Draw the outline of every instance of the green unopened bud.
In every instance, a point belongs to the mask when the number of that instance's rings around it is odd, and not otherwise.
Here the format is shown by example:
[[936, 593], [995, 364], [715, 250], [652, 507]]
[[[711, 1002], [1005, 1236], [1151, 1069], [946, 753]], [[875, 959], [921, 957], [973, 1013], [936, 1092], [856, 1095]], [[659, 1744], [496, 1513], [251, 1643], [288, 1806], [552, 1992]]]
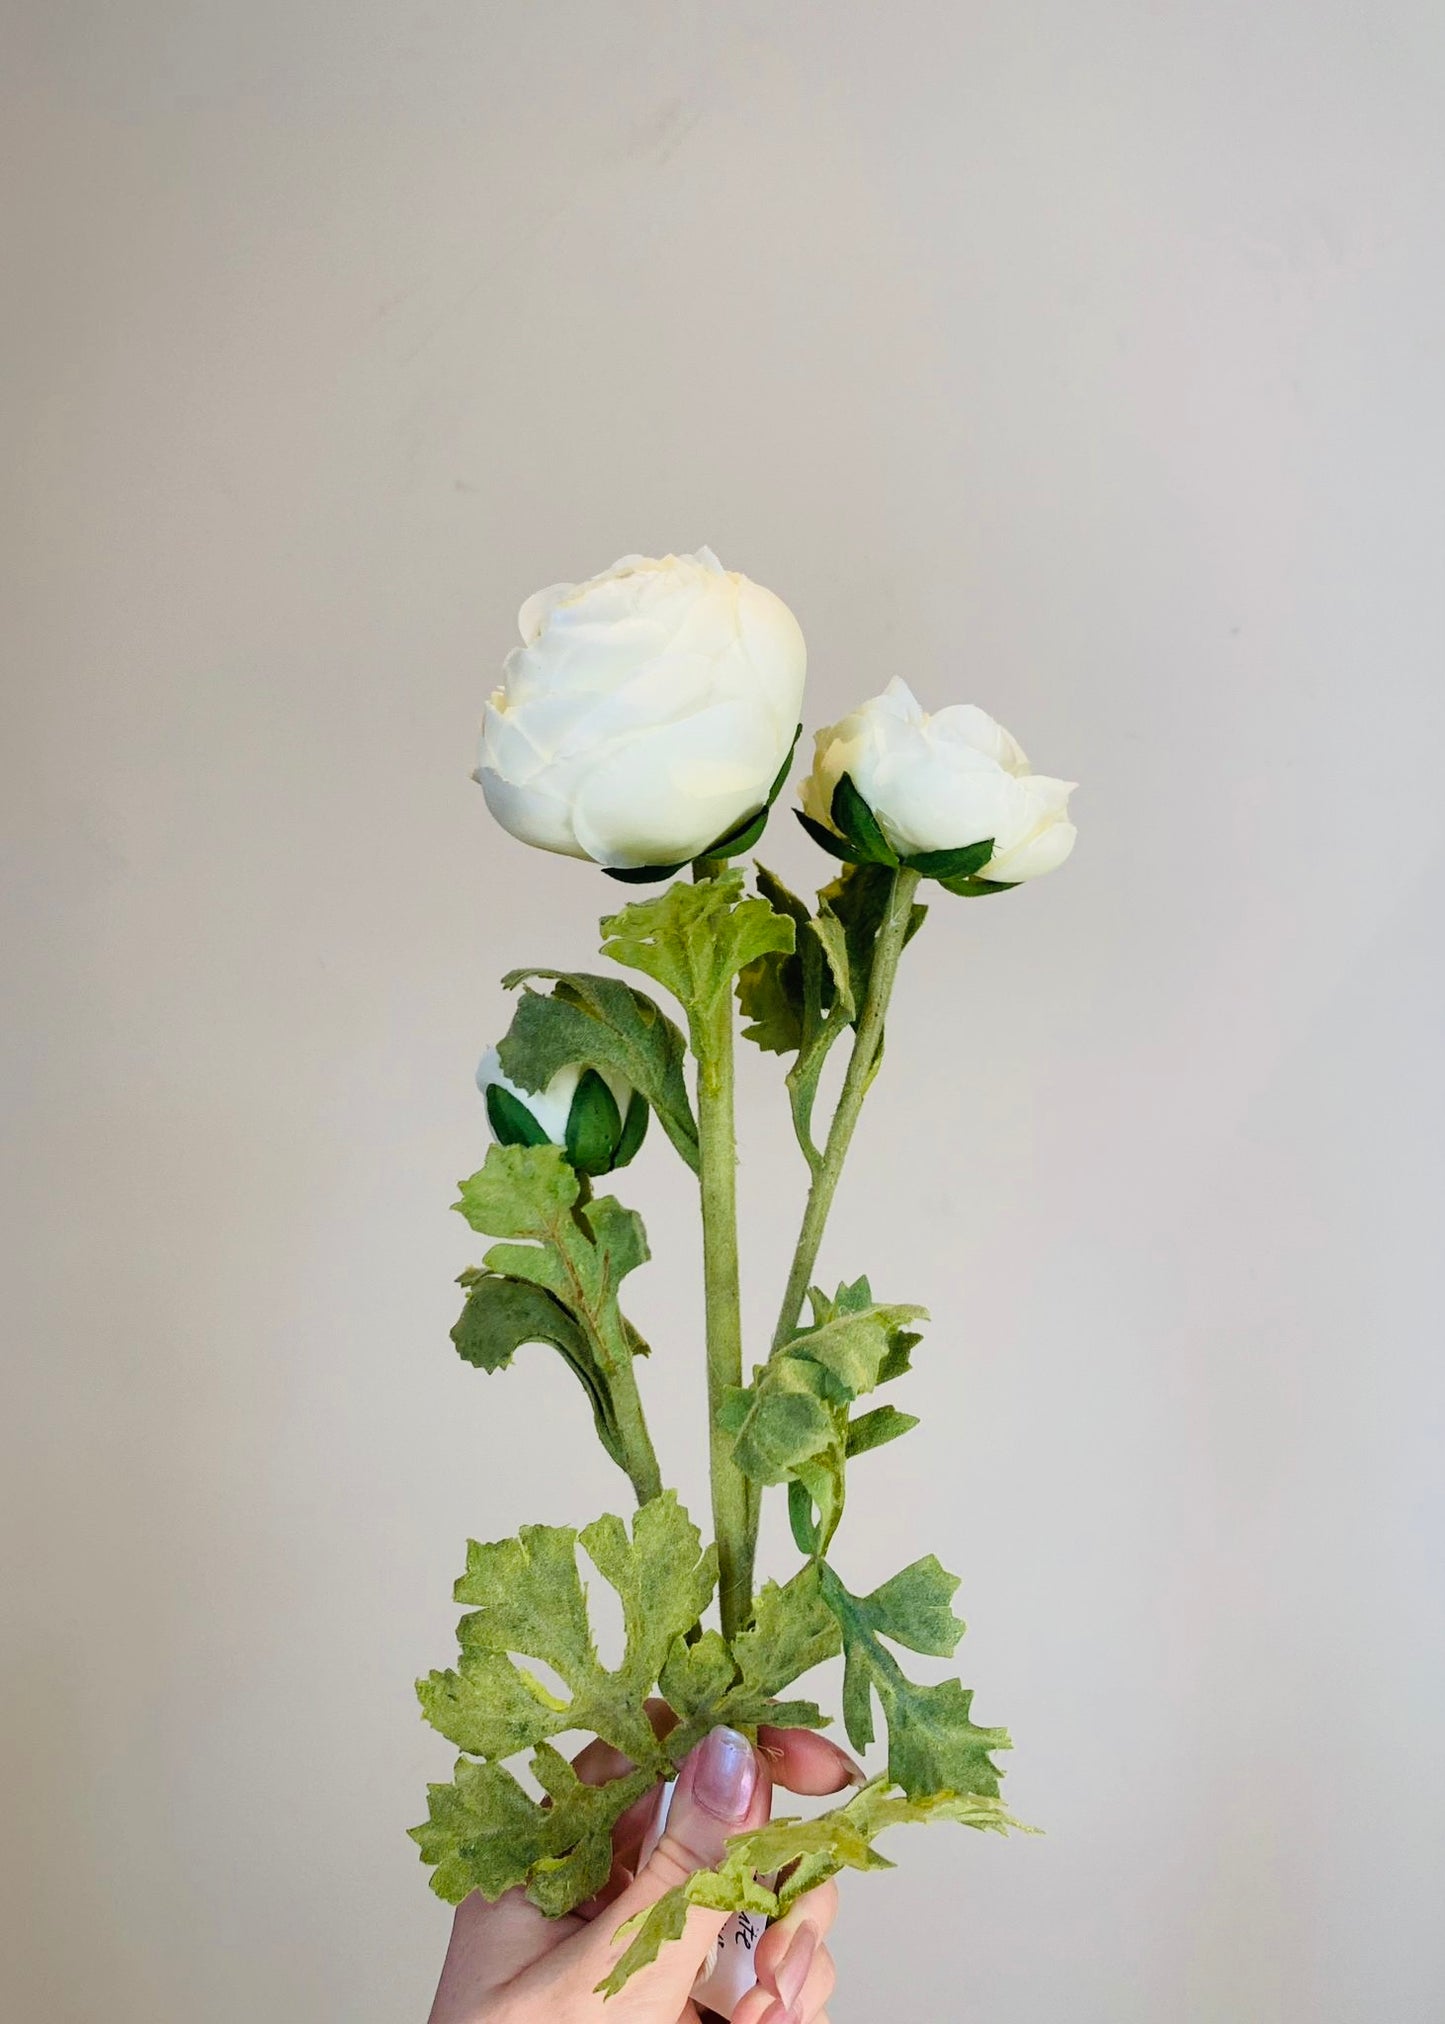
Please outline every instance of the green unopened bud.
[[615, 1073], [573, 1063], [563, 1067], [540, 1092], [525, 1091], [503, 1074], [496, 1049], [484, 1055], [477, 1071], [477, 1083], [484, 1096], [491, 1130], [499, 1143], [513, 1145], [557, 1144], [577, 1171], [594, 1178], [627, 1164], [641, 1145], [648, 1123], [648, 1106], [641, 1094]]

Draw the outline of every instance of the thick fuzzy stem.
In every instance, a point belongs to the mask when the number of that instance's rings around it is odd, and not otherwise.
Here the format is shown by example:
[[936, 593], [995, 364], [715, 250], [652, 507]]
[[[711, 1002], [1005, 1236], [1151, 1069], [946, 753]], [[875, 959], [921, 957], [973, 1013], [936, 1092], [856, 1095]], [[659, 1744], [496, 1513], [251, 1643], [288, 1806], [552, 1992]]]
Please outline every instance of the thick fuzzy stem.
[[747, 1484], [733, 1457], [731, 1440], [721, 1426], [720, 1413], [725, 1391], [743, 1382], [736, 1196], [732, 997], [730, 991], [694, 1031], [694, 1048], [698, 1061], [698, 1108], [703, 1235], [712, 1509], [719, 1561], [721, 1619], [724, 1636], [732, 1637], [751, 1616], [752, 1555]]

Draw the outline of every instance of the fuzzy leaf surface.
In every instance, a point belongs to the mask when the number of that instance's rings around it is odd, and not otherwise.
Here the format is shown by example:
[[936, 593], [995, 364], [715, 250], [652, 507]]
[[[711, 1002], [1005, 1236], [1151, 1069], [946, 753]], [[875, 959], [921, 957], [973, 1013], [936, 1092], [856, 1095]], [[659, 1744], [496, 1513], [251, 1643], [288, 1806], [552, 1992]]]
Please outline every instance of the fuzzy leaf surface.
[[625, 1809], [650, 1788], [656, 1774], [643, 1768], [598, 1787], [584, 1785], [563, 1756], [544, 1742], [533, 1755], [532, 1768], [551, 1804], [545, 1806], [534, 1799], [501, 1763], [458, 1758], [452, 1783], [428, 1786], [428, 1821], [410, 1831], [426, 1863], [433, 1866], [432, 1889], [445, 1901], [456, 1905], [475, 1890], [491, 1901], [520, 1886], [547, 1915], [557, 1916], [599, 1891], [612, 1868], [612, 1831]]
[[695, 1171], [698, 1164], [698, 1134], [684, 1075], [686, 1047], [682, 1033], [651, 998], [622, 980], [592, 974], [535, 969], [513, 971], [501, 980], [509, 990], [537, 978], [553, 981], [550, 994], [524, 989], [516, 1007], [510, 1029], [497, 1050], [504, 1073], [521, 1088], [534, 1091], [544, 1088], [561, 1068], [574, 1064], [614, 1070], [645, 1098], [677, 1150]]
[[694, 885], [680, 880], [659, 897], [632, 904], [601, 922], [605, 953], [620, 964], [641, 970], [669, 991], [685, 1009], [694, 1032], [714, 1018], [731, 991], [736, 974], [771, 951], [789, 952], [794, 946], [794, 922], [761, 897], [744, 898], [742, 870], [734, 868]]
[[[715, 1870], [698, 1872], [633, 1923], [631, 1943], [599, 1990], [607, 1996], [617, 1993], [635, 1971], [655, 1960], [665, 1945], [681, 1936], [689, 1907], [699, 1905], [771, 1919], [784, 1915], [805, 1893], [846, 1868], [866, 1871], [894, 1866], [873, 1844], [882, 1833], [897, 1825], [946, 1820], [997, 1833], [1036, 1832], [1011, 1817], [996, 1798], [974, 1793], [936, 1792], [915, 1800], [895, 1790], [891, 1780], [883, 1777], [859, 1789], [845, 1804], [810, 1819], [782, 1817], [728, 1842], [725, 1860]], [[758, 1881], [761, 1876], [786, 1871], [776, 1891]]]
[[617, 1306], [620, 1282], [650, 1256], [641, 1218], [609, 1195], [579, 1205], [580, 1182], [559, 1148], [550, 1146], [493, 1146], [482, 1169], [461, 1184], [457, 1208], [474, 1230], [509, 1240], [492, 1246], [484, 1260], [488, 1272], [538, 1287], [562, 1305], [584, 1334], [598, 1369], [606, 1378], [646, 1347]]
[[866, 1749], [874, 1735], [872, 1703], [876, 1693], [888, 1725], [890, 1777], [914, 1800], [942, 1791], [997, 1798], [1000, 1774], [987, 1753], [1010, 1746], [1007, 1730], [982, 1728], [971, 1721], [972, 1693], [955, 1680], [924, 1686], [908, 1681], [883, 1639], [941, 1657], [950, 1654], [964, 1628], [948, 1606], [958, 1582], [928, 1555], [865, 1597], [852, 1596], [829, 1566], [820, 1567], [822, 1594], [838, 1620], [843, 1638], [845, 1670], [843, 1698], [845, 1726], [855, 1749]]
[[557, 1350], [583, 1386], [591, 1405], [598, 1435], [614, 1462], [624, 1465], [613, 1416], [610, 1391], [585, 1330], [559, 1299], [532, 1282], [474, 1270], [462, 1276], [468, 1290], [461, 1315], [450, 1336], [463, 1360], [491, 1374], [507, 1367], [518, 1348], [532, 1343], [549, 1345]]
[[[630, 1538], [621, 1519], [605, 1516], [578, 1533], [571, 1527], [528, 1526], [514, 1538], [488, 1544], [469, 1542], [467, 1570], [456, 1585], [456, 1600], [474, 1608], [459, 1624], [460, 1657], [456, 1668], [432, 1673], [417, 1686], [425, 1718], [459, 1748], [478, 1756], [503, 1759], [569, 1729], [587, 1729], [611, 1743], [640, 1766], [658, 1769], [664, 1762], [643, 1705], [675, 1641], [694, 1626], [716, 1586], [715, 1557], [670, 1491], [637, 1510]], [[621, 1599], [626, 1635], [625, 1655], [616, 1671], [604, 1668], [597, 1654], [575, 1551], [578, 1542]], [[562, 1679], [567, 1693], [555, 1694], [513, 1656], [537, 1660]]]

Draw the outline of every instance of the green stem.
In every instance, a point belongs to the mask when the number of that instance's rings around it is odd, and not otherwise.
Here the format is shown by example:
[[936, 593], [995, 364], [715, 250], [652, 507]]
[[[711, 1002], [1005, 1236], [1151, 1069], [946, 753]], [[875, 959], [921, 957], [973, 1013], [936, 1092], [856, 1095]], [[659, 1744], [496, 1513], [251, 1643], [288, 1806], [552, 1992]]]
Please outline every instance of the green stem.
[[697, 1082], [705, 1293], [711, 1490], [714, 1530], [719, 1560], [719, 1597], [723, 1634], [730, 1639], [749, 1622], [752, 1611], [753, 1532], [749, 1523], [748, 1486], [734, 1459], [730, 1437], [722, 1430], [720, 1415], [724, 1392], [743, 1383], [736, 1197], [736, 1143], [734, 1109], [734, 1039], [731, 989], [723, 992], [717, 1005], [694, 1021], [692, 1037], [698, 1064]]
[[843, 1085], [820, 1162], [814, 1174], [773, 1341], [774, 1351], [793, 1337], [814, 1270], [828, 1216], [862, 1105], [876, 1071], [882, 1047], [885, 1018], [905, 940], [920, 874], [899, 865], [893, 873], [887, 910], [877, 935], [866, 995]]
[[646, 1422], [630, 1356], [625, 1371], [613, 1370], [610, 1386], [614, 1417], [625, 1469], [633, 1485], [639, 1507], [661, 1494], [663, 1485], [657, 1456]]

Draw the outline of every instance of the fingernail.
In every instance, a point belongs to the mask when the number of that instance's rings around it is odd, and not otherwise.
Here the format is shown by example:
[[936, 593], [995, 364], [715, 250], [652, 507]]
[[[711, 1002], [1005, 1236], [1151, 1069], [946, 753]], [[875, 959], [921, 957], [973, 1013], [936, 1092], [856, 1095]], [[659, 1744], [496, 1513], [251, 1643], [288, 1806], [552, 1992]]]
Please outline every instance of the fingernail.
[[796, 2004], [811, 1968], [819, 1940], [818, 1928], [809, 1921], [804, 1921], [796, 1933], [773, 1978], [778, 1997], [785, 2007]]
[[740, 1821], [747, 1815], [757, 1783], [757, 1764], [753, 1749], [746, 1737], [728, 1727], [719, 1727], [712, 1730], [700, 1746], [692, 1783], [692, 1795], [704, 1809], [723, 1821]]
[[765, 2011], [757, 2024], [801, 2024], [801, 2013], [795, 2005], [774, 2001]]
[[848, 1767], [851, 1783], [860, 1788], [869, 1782], [869, 1774], [863, 1766], [846, 1753], [840, 1750], [839, 1754]]

